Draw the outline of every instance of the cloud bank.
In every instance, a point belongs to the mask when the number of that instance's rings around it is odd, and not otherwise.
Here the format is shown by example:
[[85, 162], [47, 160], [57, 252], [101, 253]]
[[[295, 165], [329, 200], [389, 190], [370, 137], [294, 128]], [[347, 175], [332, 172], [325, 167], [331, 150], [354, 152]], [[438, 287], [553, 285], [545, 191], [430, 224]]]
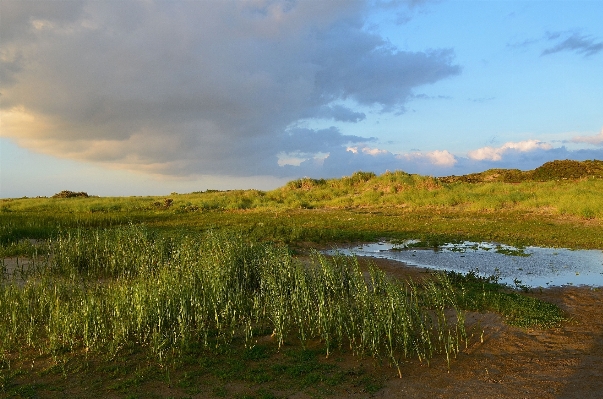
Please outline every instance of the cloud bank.
[[[32, 150], [61, 157], [104, 164], [126, 169], [172, 176], [209, 175], [251, 176], [256, 175], [298, 175], [307, 169], [349, 173], [356, 157], [368, 157], [374, 165], [383, 165], [386, 159], [410, 162], [390, 154], [346, 151], [349, 146], [365, 146], [376, 139], [343, 134], [338, 128], [312, 130], [296, 128], [301, 120], [315, 119], [356, 124], [367, 116], [350, 107], [349, 103], [383, 112], [403, 113], [405, 103], [412, 98], [414, 89], [459, 74], [460, 67], [454, 64], [452, 50], [401, 51], [364, 26], [369, 4], [365, 1], [325, 2], [289, 1], [151, 2], [115, 2], [81, 1], [44, 2], [26, 1], [0, 1], [2, 48], [0, 52], [0, 78], [2, 135]], [[452, 161], [445, 153], [425, 156], [437, 165], [450, 165]], [[285, 153], [301, 159], [299, 166], [278, 163]], [[415, 7], [418, 1], [387, 3], [387, 7]], [[327, 154], [318, 162], [314, 154]]]
[[599, 133], [599, 134], [591, 136], [578, 136], [574, 137], [571, 141], [575, 143], [584, 143], [591, 144], [597, 146], [603, 146], [603, 127]]
[[461, 175], [496, 168], [530, 170], [552, 160], [561, 159], [586, 160], [591, 159], [603, 159], [603, 133], [586, 138], [600, 144], [601, 148], [589, 150], [585, 149], [571, 150], [564, 146], [555, 148], [552, 144], [534, 140], [528, 140], [517, 142], [508, 142], [498, 147], [487, 146], [470, 151], [464, 156], [457, 156], [446, 150], [437, 150], [425, 152], [417, 152], [395, 154], [385, 150], [365, 145], [348, 146], [345, 150], [338, 147], [333, 150], [327, 157], [306, 159], [294, 168], [286, 164], [284, 169], [296, 170], [306, 176], [321, 177], [337, 177], [350, 174], [358, 170], [371, 171], [380, 174], [388, 170], [403, 170], [407, 172], [438, 176], [455, 175]]
[[489, 147], [485, 147], [468, 152], [468, 157], [473, 160], [481, 161], [483, 160], [496, 161], [500, 161], [507, 152], [530, 152], [538, 149], [545, 150], [549, 150], [553, 147], [549, 144], [534, 140], [526, 140], [528, 141], [516, 142], [509, 142], [498, 148]]

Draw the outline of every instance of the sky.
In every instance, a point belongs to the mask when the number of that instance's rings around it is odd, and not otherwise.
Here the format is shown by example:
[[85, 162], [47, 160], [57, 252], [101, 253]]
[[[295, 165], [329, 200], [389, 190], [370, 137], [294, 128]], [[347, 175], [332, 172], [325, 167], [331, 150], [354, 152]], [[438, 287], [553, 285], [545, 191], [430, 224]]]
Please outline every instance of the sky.
[[341, 177], [359, 170], [380, 173], [396, 170], [435, 176], [461, 175], [496, 168], [532, 169], [554, 159], [603, 159], [603, 1], [466, 1], [392, 0], [82, 1], [0, 0], [0, 198], [50, 196], [64, 189], [102, 196], [158, 195], [218, 189], [273, 189], [300, 177], [324, 178]]

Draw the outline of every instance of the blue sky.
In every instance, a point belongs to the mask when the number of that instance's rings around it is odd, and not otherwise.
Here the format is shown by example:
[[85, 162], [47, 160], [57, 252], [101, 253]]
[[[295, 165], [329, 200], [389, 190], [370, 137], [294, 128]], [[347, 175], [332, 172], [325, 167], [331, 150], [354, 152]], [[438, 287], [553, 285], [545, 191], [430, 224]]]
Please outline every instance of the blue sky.
[[297, 177], [340, 177], [361, 170], [379, 173], [390, 170], [436, 175], [466, 174], [493, 168], [531, 169], [554, 159], [603, 159], [603, 1], [289, 1], [103, 2], [69, 1], [53, 2], [0, 0], [0, 197], [51, 195], [65, 189], [99, 195], [140, 195], [241, 188], [273, 189]]

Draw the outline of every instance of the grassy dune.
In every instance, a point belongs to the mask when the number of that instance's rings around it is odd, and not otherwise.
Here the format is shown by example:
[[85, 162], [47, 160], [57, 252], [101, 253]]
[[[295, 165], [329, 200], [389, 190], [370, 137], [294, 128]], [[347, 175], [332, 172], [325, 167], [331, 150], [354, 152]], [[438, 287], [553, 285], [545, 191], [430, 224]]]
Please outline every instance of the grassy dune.
[[554, 215], [567, 215], [590, 219], [603, 217], [603, 208], [599, 195], [603, 186], [603, 161], [569, 162], [569, 167], [559, 160], [531, 171], [491, 170], [479, 174], [438, 178], [409, 174], [399, 171], [385, 173], [379, 176], [369, 172], [356, 172], [351, 176], [338, 179], [297, 179], [274, 191], [242, 190], [222, 191], [210, 190], [186, 194], [173, 193], [167, 197], [82, 197], [77, 194], [86, 194], [65, 191], [56, 195], [51, 199], [45, 198], [3, 199], [0, 212], [69, 213], [80, 216], [82, 222], [103, 219], [94, 213], [113, 215], [117, 218], [124, 212], [140, 217], [152, 217], [149, 213], [168, 210], [172, 213], [191, 213], [216, 210], [220, 211], [257, 209], [270, 210], [311, 209], [343, 209], [365, 207], [419, 209], [481, 211], [538, 211]]
[[603, 248], [603, 172], [602, 161], [555, 161], [529, 172], [495, 170], [462, 177], [436, 178], [409, 174], [397, 171], [377, 176], [362, 171], [340, 179], [298, 179], [276, 190], [265, 192], [256, 190], [212, 191], [156, 197], [90, 197], [59, 195], [55, 198], [3, 199], [0, 203], [0, 243], [5, 255], [24, 253], [31, 249], [23, 239], [46, 239], [57, 235], [59, 231], [72, 228], [98, 228], [143, 223], [151, 229], [170, 234], [180, 231], [196, 232], [219, 229], [236, 229], [254, 240], [290, 243], [311, 242], [337, 242], [355, 240], [372, 240], [378, 237], [417, 238], [435, 242], [454, 239], [495, 240], [510, 244], [524, 245], [529, 244], [575, 248]]

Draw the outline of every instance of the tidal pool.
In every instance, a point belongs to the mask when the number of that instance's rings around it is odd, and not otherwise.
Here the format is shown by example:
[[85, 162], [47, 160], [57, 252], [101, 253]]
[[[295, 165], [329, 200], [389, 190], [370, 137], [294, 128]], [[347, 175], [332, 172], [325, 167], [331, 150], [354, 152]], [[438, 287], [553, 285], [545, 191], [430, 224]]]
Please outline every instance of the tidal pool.
[[448, 244], [435, 248], [413, 248], [412, 244], [417, 242], [410, 240], [402, 243], [381, 242], [331, 250], [326, 253], [331, 254], [339, 253], [346, 255], [366, 256], [389, 259], [402, 262], [407, 265], [439, 270], [453, 271], [463, 273], [474, 272], [483, 277], [498, 276], [501, 283], [513, 286], [543, 287], [569, 285], [603, 286], [603, 250], [576, 250], [534, 247], [518, 248], [500, 244], [481, 242], [466, 242], [454, 244]]

